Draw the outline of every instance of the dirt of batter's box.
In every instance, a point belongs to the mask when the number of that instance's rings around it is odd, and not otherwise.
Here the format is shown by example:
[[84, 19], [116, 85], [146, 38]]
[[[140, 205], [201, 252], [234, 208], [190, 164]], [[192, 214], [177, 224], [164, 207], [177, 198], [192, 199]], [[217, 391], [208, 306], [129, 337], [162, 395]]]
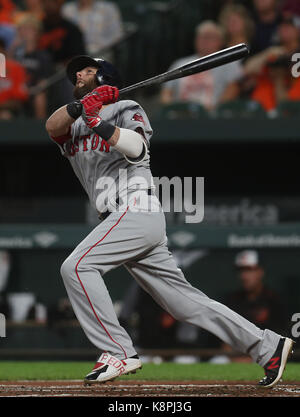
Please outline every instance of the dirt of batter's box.
[[283, 382], [270, 389], [262, 388], [257, 386], [257, 382], [249, 381], [159, 381], [146, 381], [120, 380], [99, 385], [85, 386], [82, 381], [0, 381], [0, 397], [300, 397], [300, 381], [290, 382]]

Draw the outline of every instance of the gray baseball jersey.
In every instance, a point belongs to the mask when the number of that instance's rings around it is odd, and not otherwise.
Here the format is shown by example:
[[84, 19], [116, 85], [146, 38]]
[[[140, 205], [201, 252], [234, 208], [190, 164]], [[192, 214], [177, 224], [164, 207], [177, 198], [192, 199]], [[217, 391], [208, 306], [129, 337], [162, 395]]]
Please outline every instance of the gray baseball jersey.
[[[99, 213], [115, 207], [114, 201], [126, 188], [135, 189], [140, 188], [142, 189], [154, 187], [153, 180], [150, 169], [150, 158], [148, 150], [146, 157], [140, 163], [132, 164], [126, 160], [122, 154], [111, 146], [91, 129], [87, 127], [81, 116], [71, 125], [70, 138], [62, 147], [63, 154], [69, 159], [74, 171], [88, 195], [91, 204]], [[139, 104], [134, 101], [128, 100], [123, 100], [104, 107], [100, 112], [102, 119], [118, 127], [134, 130], [141, 129], [149, 149], [152, 130], [147, 115]]]
[[[133, 179], [133, 186], [139, 189], [129, 193], [128, 206], [119, 211], [113, 211], [104, 221], [100, 222], [74, 250], [64, 262], [61, 268], [61, 274], [75, 313], [84, 331], [89, 339], [101, 352], [105, 351], [120, 359], [125, 359], [136, 354], [132, 341], [125, 329], [120, 326], [114, 307], [103, 278], [106, 273], [123, 264], [140, 286], [153, 297], [156, 302], [176, 319], [201, 327], [213, 333], [236, 350], [250, 354], [255, 361], [264, 366], [273, 354], [281, 337], [270, 329], [262, 330], [225, 306], [211, 299], [190, 284], [185, 278], [167, 247], [166, 227], [164, 213], [160, 210], [147, 210], [145, 200], [150, 200], [159, 207], [159, 202], [156, 196], [144, 192], [143, 178], [151, 185], [152, 178], [149, 165], [149, 156], [142, 162], [132, 166], [118, 151], [111, 148], [84, 125], [83, 120], [80, 118], [73, 124], [69, 140], [63, 147], [63, 153], [70, 161], [75, 172], [89, 196], [91, 203], [99, 211], [98, 197], [99, 185], [106, 175], [118, 181], [120, 169]], [[148, 143], [152, 133], [148, 119], [141, 107], [133, 101], [121, 101], [103, 108], [101, 116], [106, 120], [120, 127], [131, 129], [141, 128]]]

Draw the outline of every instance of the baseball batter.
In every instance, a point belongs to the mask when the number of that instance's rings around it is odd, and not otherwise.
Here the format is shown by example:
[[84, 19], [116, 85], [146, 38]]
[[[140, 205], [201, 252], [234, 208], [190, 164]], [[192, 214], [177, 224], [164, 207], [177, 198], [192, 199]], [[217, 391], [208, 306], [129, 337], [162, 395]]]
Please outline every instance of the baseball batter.
[[61, 266], [61, 273], [66, 289], [76, 315], [87, 337], [99, 350], [101, 354], [93, 369], [85, 378], [85, 384], [102, 383], [141, 368], [142, 364], [127, 332], [120, 326], [109, 294], [103, 279], [104, 274], [123, 264], [140, 286], [151, 295], [158, 304], [176, 319], [198, 326], [209, 331], [237, 350], [250, 355], [254, 361], [264, 367], [265, 375], [258, 384], [271, 387], [280, 380], [293, 344], [293, 340], [281, 336], [270, 330], [262, 330], [222, 304], [211, 299], [199, 290], [191, 286], [177, 266], [167, 246], [165, 217], [154, 191], [149, 152], [152, 130], [146, 114], [139, 104], [130, 100], [118, 100], [118, 93], [121, 82], [118, 71], [106, 61], [85, 56], [79, 56], [72, 59], [67, 67], [67, 74], [74, 86], [74, 96], [76, 100], [56, 110], [46, 122], [46, 128], [50, 136], [58, 145], [63, 155], [67, 158], [88, 196], [91, 204], [99, 214], [99, 224], [74, 250]]

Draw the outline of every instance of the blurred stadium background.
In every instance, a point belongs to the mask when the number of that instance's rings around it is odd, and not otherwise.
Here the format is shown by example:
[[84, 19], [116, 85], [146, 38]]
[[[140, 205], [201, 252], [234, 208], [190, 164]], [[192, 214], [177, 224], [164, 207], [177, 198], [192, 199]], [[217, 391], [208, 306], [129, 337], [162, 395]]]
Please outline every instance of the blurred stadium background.
[[[286, 335], [292, 336], [292, 316], [300, 311], [300, 229], [299, 158], [300, 143], [299, 128], [300, 101], [282, 100], [270, 113], [248, 94], [219, 105], [211, 113], [198, 103], [185, 102], [162, 105], [159, 86], [136, 92], [129, 97], [141, 103], [150, 117], [154, 133], [151, 144], [152, 174], [156, 177], [205, 177], [205, 202], [204, 221], [198, 224], [185, 224], [183, 214], [167, 213], [169, 245], [189, 281], [212, 298], [222, 300], [240, 286], [234, 266], [234, 259], [242, 249], [256, 249], [265, 272], [265, 284], [280, 295]], [[16, 116], [0, 121], [1, 136], [0, 169], [0, 253], [1, 303], [0, 310], [7, 318], [6, 337], [0, 339], [0, 359], [72, 359], [93, 360], [98, 353], [85, 337], [70, 308], [59, 272], [61, 263], [97, 222], [95, 214], [90, 211], [86, 197], [71, 169], [47, 135], [43, 119], [27, 116], [22, 110]], [[176, 59], [193, 54], [195, 27], [205, 19], [216, 19], [223, 2], [203, 0], [175, 1], [119, 0], [114, 2], [120, 9], [124, 27], [123, 38], [98, 53], [110, 58], [120, 70], [127, 86], [167, 70]], [[218, 342], [202, 331], [177, 323], [140, 294], [126, 270], [120, 268], [106, 275], [105, 280], [122, 324], [128, 329], [141, 354], [167, 360], [183, 355], [206, 361], [214, 358], [234, 360], [235, 352], [229, 352]], [[56, 65], [45, 86], [48, 116], [57, 106], [57, 94], [63, 74], [63, 66]], [[27, 2], [15, 1], [14, 5], [24, 11]], [[252, 1], [236, 2], [248, 8]], [[299, 360], [300, 352], [296, 349], [294, 360]]]

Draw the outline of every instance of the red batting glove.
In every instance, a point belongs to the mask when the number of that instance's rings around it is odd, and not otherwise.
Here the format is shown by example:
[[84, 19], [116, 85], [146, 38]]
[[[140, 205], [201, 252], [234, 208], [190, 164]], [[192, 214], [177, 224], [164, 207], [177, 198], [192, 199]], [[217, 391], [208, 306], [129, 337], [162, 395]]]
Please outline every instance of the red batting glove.
[[99, 99], [104, 105], [114, 103], [118, 100], [119, 96], [119, 91], [117, 87], [107, 85], [103, 85], [94, 89], [92, 93], [98, 94], [99, 98]]
[[105, 105], [113, 103], [117, 101], [119, 97], [119, 92], [118, 88], [111, 86], [107, 85], [103, 85], [103, 86], [96, 87], [93, 91], [87, 94], [81, 99], [81, 103], [88, 102], [89, 102], [90, 98], [94, 98], [94, 102], [98, 101], [100, 104], [100, 102]]
[[90, 93], [83, 97], [85, 98], [80, 100], [82, 104], [82, 116], [84, 121], [88, 127], [92, 129], [93, 128], [100, 124], [101, 120], [102, 120], [100, 116], [99, 115], [99, 111], [101, 110], [103, 102], [99, 101], [99, 98], [97, 94]]
[[109, 104], [113, 103], [117, 101], [119, 96], [119, 92], [118, 88], [111, 86], [107, 85], [103, 85], [96, 88], [90, 93], [86, 95], [80, 100], [82, 104], [82, 116], [87, 126], [91, 129], [99, 125], [102, 119], [99, 115], [99, 112], [103, 104]]

